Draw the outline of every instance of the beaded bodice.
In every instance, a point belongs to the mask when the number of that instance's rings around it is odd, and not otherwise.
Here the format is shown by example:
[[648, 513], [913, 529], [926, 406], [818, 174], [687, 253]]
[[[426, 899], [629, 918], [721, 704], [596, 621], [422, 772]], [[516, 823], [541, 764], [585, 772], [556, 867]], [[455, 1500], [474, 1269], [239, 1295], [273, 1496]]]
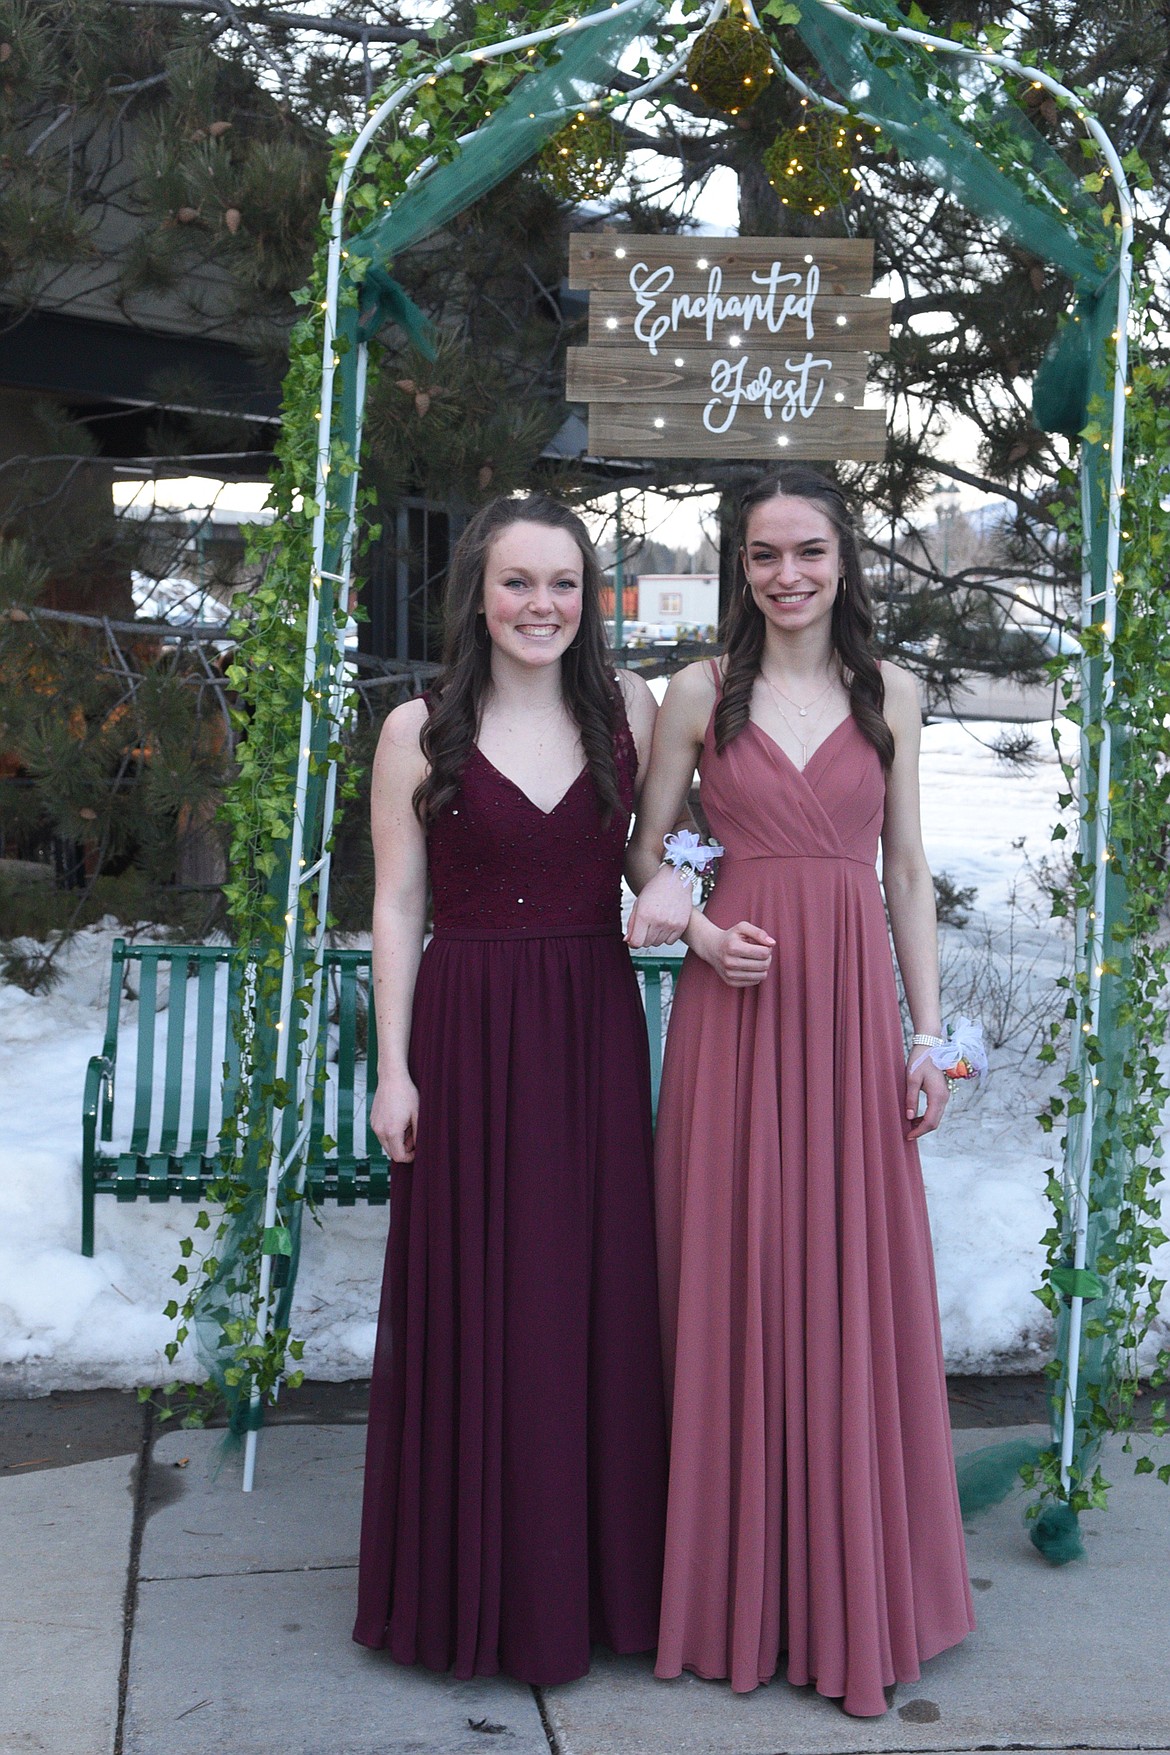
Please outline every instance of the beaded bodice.
[[589, 770], [583, 769], [551, 811], [544, 812], [473, 745], [464, 770], [460, 792], [431, 825], [427, 837], [435, 936], [489, 933], [535, 936], [577, 931], [620, 931], [620, 879], [634, 792], [637, 753], [623, 712], [614, 741], [621, 807], [604, 826]]

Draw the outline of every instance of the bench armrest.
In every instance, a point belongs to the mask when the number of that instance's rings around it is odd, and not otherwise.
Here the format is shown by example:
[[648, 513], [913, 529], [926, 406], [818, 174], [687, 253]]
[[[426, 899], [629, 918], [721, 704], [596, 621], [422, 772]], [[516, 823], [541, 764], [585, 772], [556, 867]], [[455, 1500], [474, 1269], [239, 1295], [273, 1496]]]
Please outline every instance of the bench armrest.
[[106, 1055], [92, 1056], [88, 1064], [83, 1097], [83, 1133], [86, 1146], [91, 1153], [97, 1133], [100, 1100], [100, 1138], [107, 1142], [112, 1135], [115, 1064], [114, 1057]]

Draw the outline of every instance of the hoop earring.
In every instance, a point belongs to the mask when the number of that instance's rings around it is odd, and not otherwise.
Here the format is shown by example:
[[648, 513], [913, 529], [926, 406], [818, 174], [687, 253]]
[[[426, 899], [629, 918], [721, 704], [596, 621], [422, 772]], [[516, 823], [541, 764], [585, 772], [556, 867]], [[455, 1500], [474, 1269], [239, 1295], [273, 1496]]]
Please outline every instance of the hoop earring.
[[745, 604], [752, 601], [750, 582], [745, 576], [742, 588], [743, 597]]
[[846, 593], [848, 588], [846, 575], [842, 574], [838, 580], [838, 590], [843, 595]]

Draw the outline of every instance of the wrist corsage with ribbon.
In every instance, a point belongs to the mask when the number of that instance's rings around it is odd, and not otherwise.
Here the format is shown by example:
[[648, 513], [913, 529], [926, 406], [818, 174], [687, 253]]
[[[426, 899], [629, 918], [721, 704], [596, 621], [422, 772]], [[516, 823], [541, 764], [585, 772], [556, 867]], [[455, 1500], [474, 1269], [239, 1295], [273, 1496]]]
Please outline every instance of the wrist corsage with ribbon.
[[670, 865], [687, 885], [692, 888], [696, 879], [702, 881], [704, 901], [713, 883], [715, 862], [724, 855], [724, 848], [713, 840], [705, 842], [692, 830], [681, 830], [665, 835], [663, 865]]
[[988, 1061], [980, 1022], [961, 1015], [948, 1029], [944, 1038], [916, 1034], [912, 1040], [912, 1046], [921, 1046], [924, 1050], [911, 1063], [911, 1071], [915, 1071], [928, 1059], [946, 1075], [949, 1091], [960, 1080], [977, 1078], [987, 1073]]

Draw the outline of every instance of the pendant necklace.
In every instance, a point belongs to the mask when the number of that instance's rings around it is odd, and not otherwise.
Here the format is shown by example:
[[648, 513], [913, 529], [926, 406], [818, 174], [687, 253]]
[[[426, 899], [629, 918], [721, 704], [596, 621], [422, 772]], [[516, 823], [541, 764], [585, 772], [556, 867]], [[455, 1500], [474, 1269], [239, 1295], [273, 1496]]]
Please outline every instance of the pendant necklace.
[[805, 707], [800, 707], [773, 684], [761, 667], [759, 674], [773, 695], [778, 711], [800, 748], [801, 753], [800, 772], [804, 770], [808, 762], [808, 749], [812, 734], [826, 710], [827, 701], [814, 716], [811, 723], [798, 729], [782, 706], [780, 697], [789, 700], [791, 705], [796, 707], [801, 718], [806, 719], [810, 710], [828, 694], [837, 678], [832, 678], [817, 697]]
[[811, 708], [832, 688], [834, 683], [840, 678], [836, 675], [832, 676], [823, 689], [806, 706], [802, 706], [790, 697], [774, 683], [769, 678], [761, 665], [759, 673], [767, 685], [774, 693], [781, 696], [796, 708], [801, 718], [806, 717]]

